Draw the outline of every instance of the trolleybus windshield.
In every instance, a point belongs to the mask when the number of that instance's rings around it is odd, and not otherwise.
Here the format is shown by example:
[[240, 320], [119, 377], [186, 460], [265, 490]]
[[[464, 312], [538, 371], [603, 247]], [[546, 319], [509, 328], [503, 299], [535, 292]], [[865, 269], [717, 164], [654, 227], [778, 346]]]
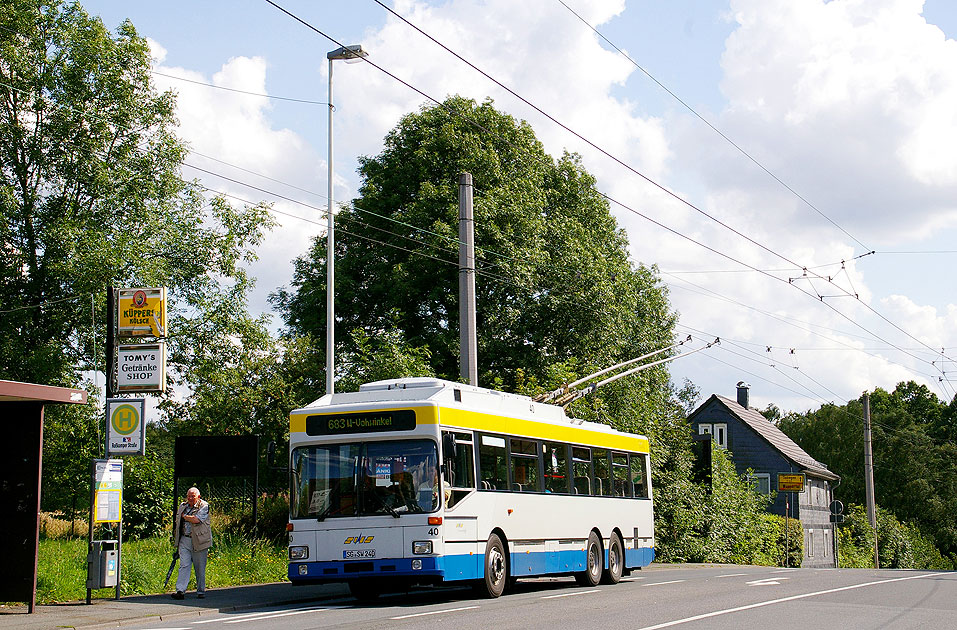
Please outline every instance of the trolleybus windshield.
[[394, 441], [358, 442], [302, 446], [293, 450], [291, 517], [324, 519], [328, 517], [387, 515], [398, 517], [405, 513], [426, 513], [439, 509], [439, 481], [436, 443], [430, 440], [403, 440]]

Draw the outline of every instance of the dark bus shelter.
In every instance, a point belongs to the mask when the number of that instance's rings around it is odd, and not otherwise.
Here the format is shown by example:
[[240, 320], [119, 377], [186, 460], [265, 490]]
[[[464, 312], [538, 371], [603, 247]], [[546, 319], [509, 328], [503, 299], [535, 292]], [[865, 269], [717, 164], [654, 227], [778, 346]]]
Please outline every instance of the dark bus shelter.
[[12, 381], [0, 380], [0, 416], [8, 439], [4, 440], [0, 455], [0, 520], [4, 525], [4, 535], [0, 537], [0, 557], [4, 560], [5, 570], [0, 573], [0, 601], [27, 602], [29, 614], [35, 609], [39, 534], [40, 490], [41, 485], [44, 406], [52, 403], [83, 404], [87, 403], [87, 391]]

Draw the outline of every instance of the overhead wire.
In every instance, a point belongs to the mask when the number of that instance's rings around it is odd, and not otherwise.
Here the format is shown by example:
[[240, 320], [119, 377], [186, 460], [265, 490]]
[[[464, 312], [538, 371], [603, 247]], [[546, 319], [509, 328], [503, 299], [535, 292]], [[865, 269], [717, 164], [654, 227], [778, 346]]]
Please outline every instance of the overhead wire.
[[[683, 204], [769, 253], [797, 267], [807, 270], [806, 266], [798, 264], [782, 254], [751, 238], [706, 212], [642, 173], [633, 167], [558, 120], [527, 99], [508, 87], [385, 4], [380, 0], [372, 0], [378, 5], [428, 39], [533, 109], [590, 146]], [[933, 349], [921, 340], [890, 320], [861, 300], [826, 278], [816, 275], [819, 279], [823, 280], [843, 291], [848, 296], [852, 296], [867, 309], [900, 332], [928, 348]], [[702, 244], [669, 228], [607, 195], [603, 195], [610, 201], [637, 214], [650, 221], [701, 246]], [[840, 316], [863, 330], [867, 330], [851, 318], [824, 300], [824, 296], [818, 294], [817, 298]], [[336, 42], [332, 38], [281, 7], [271, 0], [265, 0], [330, 40]], [[711, 251], [758, 271], [753, 267], [706, 246]], [[379, 67], [364, 56], [363, 61]], [[432, 97], [426, 96], [430, 101], [439, 102]], [[765, 274], [780, 281], [781, 279], [769, 274]], [[871, 331], [866, 331], [876, 337]], [[911, 354], [913, 358], [921, 359]], [[880, 340], [892, 345], [885, 340]]]
[[[425, 97], [430, 98], [430, 100], [434, 100], [436, 99], [432, 99], [419, 90], [418, 90], [407, 83], [406, 84], [403, 80], [402, 83], [403, 83], [411, 88], [424, 96], [427, 96]], [[275, 3], [270, 2], [270, 4], [274, 4], [273, 5], [278, 7], [276, 8], [279, 8], [285, 12], [287, 13], [289, 12], [287, 12], [283, 9], [280, 7], [277, 6], [279, 5], [275, 5]], [[392, 78], [397, 78], [393, 76], [395, 75], [392, 75], [386, 71], [386, 74], [390, 74], [389, 75], [394, 77]], [[453, 264], [449, 261], [443, 261], [449, 263], [449, 264]], [[625, 207], [626, 207], [628, 206], [624, 206], [624, 204], [620, 204], [618, 205], [622, 205]], [[307, 26], [309, 26], [308, 23]], [[334, 41], [336, 40], [331, 40]], [[295, 17], [294, 15], [293, 17]], [[297, 17], [296, 19], [298, 19]], [[486, 131], [488, 131], [487, 129]], [[613, 199], [612, 201], [614, 201]]]
[[220, 90], [265, 98], [275, 100], [325, 106], [329, 106], [329, 102], [323, 102], [312, 100], [272, 95], [233, 88], [226, 86], [222, 86], [160, 72], [153, 70], [148, 71], [154, 75]]
[[871, 254], [874, 252], [832, 219], [806, 198], [777, 176], [737, 143], [716, 127], [642, 66], [633, 59], [622, 49], [570, 7], [562, 0], [556, 0], [567, 10], [639, 70], [683, 106], [697, 118], [778, 183], [831, 224]]

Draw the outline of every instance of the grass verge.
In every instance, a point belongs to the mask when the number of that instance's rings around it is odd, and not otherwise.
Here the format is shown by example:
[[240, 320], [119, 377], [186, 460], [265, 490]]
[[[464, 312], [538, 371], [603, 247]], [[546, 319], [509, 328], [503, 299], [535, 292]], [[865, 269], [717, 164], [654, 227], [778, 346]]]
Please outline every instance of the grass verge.
[[[287, 569], [286, 546], [237, 536], [222, 536], [214, 540], [214, 547], [210, 550], [207, 568], [207, 588], [287, 581]], [[86, 597], [86, 565], [87, 543], [85, 539], [46, 539], [40, 541], [37, 589], [37, 603], [42, 604], [82, 600]], [[121, 563], [121, 596], [172, 592], [175, 581], [175, 569], [168, 588], [163, 588], [173, 551], [168, 537], [123, 542]], [[112, 598], [114, 588], [93, 591], [94, 598]], [[194, 582], [191, 578], [190, 589], [194, 589]]]

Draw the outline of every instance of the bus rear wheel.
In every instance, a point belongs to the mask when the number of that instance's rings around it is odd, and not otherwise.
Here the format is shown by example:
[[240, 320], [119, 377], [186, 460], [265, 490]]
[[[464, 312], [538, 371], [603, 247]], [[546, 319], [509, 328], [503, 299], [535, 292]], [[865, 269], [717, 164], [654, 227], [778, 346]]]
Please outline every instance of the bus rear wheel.
[[476, 589], [480, 595], [495, 599], [503, 594], [508, 580], [507, 561], [503, 544], [498, 534], [493, 534], [489, 537], [486, 547], [484, 562], [484, 577], [476, 583]]
[[608, 556], [608, 567], [602, 572], [601, 583], [609, 585], [617, 584], [620, 580], [622, 576], [624, 561], [624, 557], [623, 544], [617, 533], [612, 533], [609, 541]]
[[593, 531], [589, 535], [586, 546], [586, 570], [575, 575], [576, 582], [583, 586], [594, 586], [598, 585], [601, 579], [603, 570], [603, 552], [600, 537]]

